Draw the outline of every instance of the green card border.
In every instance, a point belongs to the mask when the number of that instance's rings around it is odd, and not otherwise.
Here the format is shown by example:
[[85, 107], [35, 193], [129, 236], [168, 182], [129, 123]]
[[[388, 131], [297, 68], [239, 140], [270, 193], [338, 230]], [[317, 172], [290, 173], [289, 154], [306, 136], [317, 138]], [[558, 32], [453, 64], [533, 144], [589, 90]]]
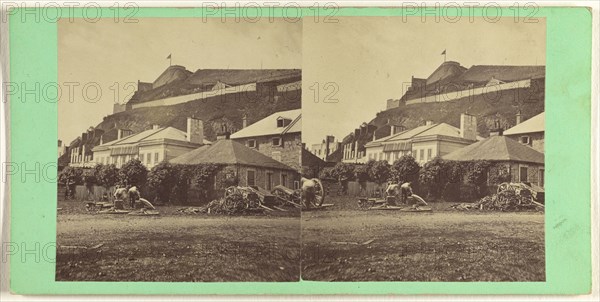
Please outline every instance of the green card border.
[[[46, 180], [56, 178], [56, 168], [57, 104], [32, 95], [12, 95], [10, 102], [10, 161], [28, 170], [40, 169], [42, 178], [24, 172], [10, 178], [11, 208], [11, 243], [23, 247], [20, 254], [10, 258], [10, 289], [15, 294], [223, 294], [500, 294], [585, 294], [591, 291], [591, 82], [592, 15], [590, 10], [582, 7], [576, 8], [542, 7], [535, 16], [546, 19], [547, 30], [546, 93], [546, 189], [546, 282], [477, 282], [473, 283], [429, 282], [313, 282], [305, 281], [286, 283], [241, 282], [219, 283], [85, 282], [55, 282], [55, 263], [43, 259], [54, 259], [56, 251], [52, 248], [56, 234], [56, 184]], [[30, 14], [23, 22], [21, 9], [16, 9], [9, 18], [10, 82], [30, 88], [38, 84], [57, 83], [57, 23], [38, 20]], [[200, 8], [180, 9], [174, 8], [140, 8], [135, 18], [154, 17], [200, 17], [207, 12]], [[339, 8], [335, 16], [399, 16], [409, 13], [399, 8]], [[283, 16], [286, 9], [238, 10], [227, 10], [229, 15], [252, 16], [263, 15]], [[481, 16], [486, 12], [479, 8], [470, 11], [464, 8], [454, 14], [464, 16]], [[303, 16], [315, 16], [315, 9], [303, 8]], [[502, 16], [514, 16], [514, 9], [502, 8]], [[102, 8], [102, 16], [112, 16], [114, 9]], [[409, 12], [416, 16], [432, 13], [419, 10]], [[37, 249], [40, 253], [22, 253], [24, 249]], [[75, 15], [81, 17], [81, 9], [74, 9]], [[320, 10], [321, 15], [329, 15], [331, 11]], [[532, 12], [521, 9], [523, 17]]]

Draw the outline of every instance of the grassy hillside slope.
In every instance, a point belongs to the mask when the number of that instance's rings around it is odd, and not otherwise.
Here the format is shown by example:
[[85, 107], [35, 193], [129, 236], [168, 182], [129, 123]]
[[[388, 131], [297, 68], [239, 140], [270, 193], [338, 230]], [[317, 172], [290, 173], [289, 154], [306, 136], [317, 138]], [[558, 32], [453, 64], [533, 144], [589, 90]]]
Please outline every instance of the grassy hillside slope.
[[[411, 128], [421, 125], [427, 120], [431, 120], [436, 123], [444, 122], [459, 128], [460, 113], [467, 113], [477, 117], [479, 135], [486, 137], [497, 120], [503, 129], [507, 129], [515, 125], [516, 114], [520, 109], [524, 120], [534, 116], [544, 111], [544, 82], [538, 82], [530, 88], [515, 89], [471, 97], [467, 97], [452, 101], [445, 102], [404, 105], [384, 111], [378, 113], [371, 123], [379, 127], [385, 125], [388, 121]], [[349, 136], [344, 140], [352, 138]]]
[[301, 108], [301, 89], [296, 91], [278, 92], [273, 95], [260, 95], [256, 92], [244, 92], [212, 97], [176, 105], [134, 109], [106, 116], [96, 127], [105, 131], [104, 142], [116, 139], [116, 129], [128, 129], [138, 132], [148, 129], [155, 124], [162, 126], [170, 126], [186, 131], [186, 121], [188, 117], [194, 117], [203, 120], [205, 124], [205, 137], [210, 140], [215, 140], [216, 134], [224, 125], [232, 132], [242, 127], [242, 117], [247, 114], [249, 125], [277, 111], [296, 109]]

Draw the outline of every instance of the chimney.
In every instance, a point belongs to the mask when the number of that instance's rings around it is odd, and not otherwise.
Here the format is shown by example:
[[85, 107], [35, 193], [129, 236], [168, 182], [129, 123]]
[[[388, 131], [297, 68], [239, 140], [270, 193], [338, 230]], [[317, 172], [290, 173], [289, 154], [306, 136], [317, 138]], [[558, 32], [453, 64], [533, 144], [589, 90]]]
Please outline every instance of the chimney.
[[521, 122], [522, 117], [521, 112], [521, 110], [519, 110], [516, 115], [516, 125], [520, 124]]
[[426, 120], [425, 122], [425, 126], [429, 126], [433, 125], [433, 121], [431, 120]]
[[476, 140], [477, 132], [477, 122], [476, 117], [468, 114], [467, 114], [462, 113], [460, 119], [460, 136], [465, 139], [472, 140]]
[[190, 117], [191, 118], [187, 118], [187, 131], [186, 135], [187, 139], [188, 142], [198, 144], [203, 144], [204, 140], [204, 132], [203, 123], [201, 120]]
[[161, 127], [157, 124], [153, 124], [152, 126], [152, 130], [156, 130], [160, 128]]
[[243, 118], [242, 119], [242, 129], [247, 127], [248, 126], [247, 122], [248, 122], [247, 114], [244, 114]]
[[127, 129], [118, 129], [117, 132], [117, 140], [128, 136], [132, 134], [132, 131]]
[[103, 143], [103, 134], [102, 136], [101, 134], [100, 139], [99, 145], [102, 145]]

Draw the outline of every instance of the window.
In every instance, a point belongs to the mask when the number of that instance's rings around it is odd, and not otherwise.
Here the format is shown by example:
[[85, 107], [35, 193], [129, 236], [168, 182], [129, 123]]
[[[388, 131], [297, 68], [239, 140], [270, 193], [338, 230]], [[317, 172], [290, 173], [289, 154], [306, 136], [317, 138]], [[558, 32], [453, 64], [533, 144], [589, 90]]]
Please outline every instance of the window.
[[544, 186], [544, 174], [545, 170], [542, 168], [539, 169], [538, 185], [543, 188]]
[[266, 175], [267, 176], [266, 179], [266, 189], [268, 190], [272, 190], [272, 179], [273, 173], [271, 172], [267, 172]]
[[291, 121], [290, 119], [282, 118], [281, 117], [277, 119], [277, 126], [278, 128], [285, 127], [289, 125]]
[[522, 144], [529, 145], [531, 144], [531, 140], [529, 136], [521, 136], [520, 139], [520, 141]]
[[250, 186], [255, 186], [255, 171], [251, 170], [248, 170], [247, 173], [247, 185]]
[[419, 158], [420, 160], [424, 160], [425, 158], [424, 149], [421, 149], [419, 152]]
[[428, 149], [427, 152], [427, 160], [431, 160], [432, 156], [432, 149]]
[[285, 174], [281, 174], [281, 185], [285, 186], [286, 188], [287, 186], [287, 175]]
[[151, 153], [147, 153], [146, 160], [147, 164], [151, 164]]
[[294, 189], [296, 190], [300, 189], [300, 186], [299, 181], [294, 181]]
[[144, 160], [144, 154], [140, 154], [139, 157], [140, 162], [142, 162], [143, 164]]
[[519, 169], [520, 182], [528, 182], [528, 167], [526, 166], [520, 166]]
[[154, 155], [154, 162], [155, 164], [159, 162], [159, 154], [157, 151]]
[[282, 141], [281, 138], [272, 138], [272, 145], [275, 146], [280, 146], [282, 145]]
[[251, 139], [247, 141], [247, 146], [250, 148], [256, 148], [256, 141], [255, 139]]

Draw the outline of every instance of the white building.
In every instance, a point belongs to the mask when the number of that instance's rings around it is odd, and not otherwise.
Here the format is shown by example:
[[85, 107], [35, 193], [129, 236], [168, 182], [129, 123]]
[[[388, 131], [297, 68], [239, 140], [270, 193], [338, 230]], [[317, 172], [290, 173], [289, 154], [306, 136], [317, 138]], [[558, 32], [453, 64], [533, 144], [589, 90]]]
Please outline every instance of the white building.
[[93, 157], [96, 164], [114, 164], [119, 168], [125, 163], [132, 159], [139, 159], [149, 170], [162, 161], [172, 159], [211, 142], [204, 139], [204, 130], [202, 121], [188, 117], [187, 124], [187, 132], [171, 127], [160, 127], [155, 125], [152, 129], [118, 139], [114, 141], [99, 145], [93, 148]]
[[477, 122], [475, 117], [467, 114], [461, 114], [460, 129], [445, 123], [435, 124], [428, 120], [425, 125], [395, 134], [370, 142], [365, 145], [366, 151], [366, 160], [385, 160], [392, 164], [404, 155], [412, 155], [421, 166], [433, 158], [447, 154], [476, 142], [479, 138], [477, 136]]

